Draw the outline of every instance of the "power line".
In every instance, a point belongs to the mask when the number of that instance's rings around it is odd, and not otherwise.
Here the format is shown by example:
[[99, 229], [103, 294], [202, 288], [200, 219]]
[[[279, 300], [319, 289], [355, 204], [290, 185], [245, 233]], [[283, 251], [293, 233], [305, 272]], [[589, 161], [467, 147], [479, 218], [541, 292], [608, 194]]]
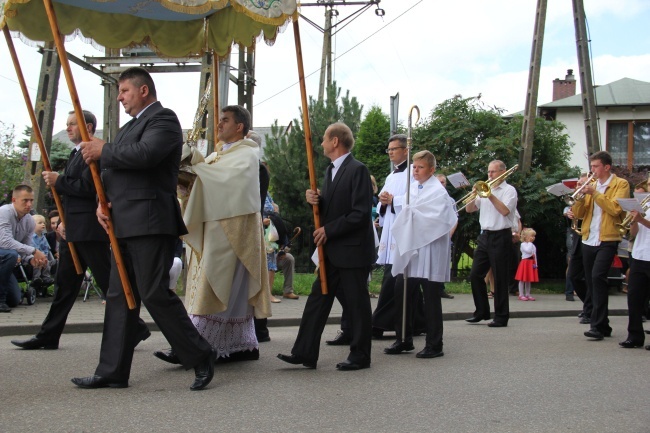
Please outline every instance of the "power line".
[[[425, 0], [420, 0], [414, 4], [396, 17], [362, 40], [356, 44], [346, 51], [336, 57], [332, 61], [332, 63], [339, 59], [387, 27], [393, 23], [404, 15], [412, 10], [416, 6], [423, 2]], [[256, 107], [276, 97], [300, 83], [297, 80], [296, 82], [283, 89], [269, 97], [253, 105]], [[316, 73], [320, 72], [321, 68], [318, 68], [309, 74], [305, 76], [305, 79], [310, 77]]]

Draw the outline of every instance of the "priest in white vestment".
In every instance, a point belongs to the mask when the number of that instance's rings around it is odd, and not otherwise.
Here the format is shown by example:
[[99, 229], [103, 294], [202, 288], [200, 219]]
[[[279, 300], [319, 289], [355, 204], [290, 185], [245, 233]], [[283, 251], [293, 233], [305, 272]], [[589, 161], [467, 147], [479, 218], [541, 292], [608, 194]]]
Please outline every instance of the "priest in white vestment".
[[[409, 200], [396, 219], [392, 229], [392, 234], [396, 242], [392, 273], [397, 279], [395, 289], [396, 316], [395, 327], [397, 338], [393, 344], [383, 351], [388, 354], [396, 354], [414, 349], [413, 342], [413, 330], [409, 319], [412, 314], [415, 295], [419, 283], [423, 286], [425, 317], [427, 334], [425, 348], [415, 356], [419, 358], [433, 358], [442, 356], [442, 336], [443, 330], [440, 291], [432, 282], [448, 282], [450, 277], [450, 233], [457, 222], [457, 214], [446, 190], [433, 174], [436, 168], [435, 157], [428, 151], [420, 151], [413, 156], [413, 175], [415, 182], [411, 183]], [[406, 308], [407, 316], [406, 327], [404, 334], [402, 327], [404, 274], [408, 280]]]
[[269, 282], [260, 209], [259, 163], [259, 147], [254, 141], [244, 138], [250, 127], [250, 115], [244, 107], [227, 105], [222, 111], [218, 129], [218, 137], [223, 146], [204, 159], [195, 147], [184, 146], [183, 159], [189, 160], [196, 177], [184, 213], [184, 220], [189, 232], [184, 239], [189, 248], [187, 291], [185, 301], [189, 316], [201, 335], [210, 343], [217, 353], [218, 361], [259, 359], [259, 345], [256, 337], [253, 317], [264, 318], [271, 316]]

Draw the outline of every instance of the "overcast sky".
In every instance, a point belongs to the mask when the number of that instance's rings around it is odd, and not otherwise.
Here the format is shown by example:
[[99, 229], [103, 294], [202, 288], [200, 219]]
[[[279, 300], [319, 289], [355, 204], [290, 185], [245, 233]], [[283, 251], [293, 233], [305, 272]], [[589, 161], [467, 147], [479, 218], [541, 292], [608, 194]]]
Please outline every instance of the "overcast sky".
[[[353, 21], [336, 35], [333, 43], [336, 60], [333, 73], [339, 86], [358, 98], [366, 112], [373, 105], [379, 105], [388, 114], [390, 95], [400, 94], [400, 120], [405, 120], [410, 105], [417, 104], [426, 115], [439, 103], [457, 94], [467, 97], [481, 94], [483, 103], [502, 108], [508, 113], [522, 110], [524, 106], [537, 0], [382, 0], [380, 5], [386, 12], [382, 19], [370, 9]], [[606, 84], [626, 77], [650, 82], [650, 2], [646, 0], [584, 0], [591, 42], [594, 84]], [[257, 84], [254, 97], [254, 126], [269, 126], [276, 118], [282, 125], [299, 116], [300, 97], [292, 26], [288, 26], [271, 47], [262, 41], [257, 44], [256, 71]], [[539, 105], [551, 101], [553, 79], [565, 77], [567, 69], [578, 70], [571, 0], [549, 0], [539, 96]], [[177, 112], [184, 128], [190, 128], [196, 107], [199, 89], [199, 73], [159, 74], [155, 76], [160, 102]], [[0, 121], [15, 125], [18, 133], [30, 122], [5, 43], [0, 44]], [[323, 34], [301, 19], [300, 24], [305, 70], [307, 74], [315, 73], [306, 80], [308, 95], [317, 95]], [[101, 123], [103, 93], [99, 78], [72, 65], [82, 106], [96, 113]], [[33, 99], [38, 85], [41, 57], [34, 47], [13, 39]], [[64, 128], [65, 119], [72, 106], [62, 73], [54, 132]], [[77, 39], [66, 44], [68, 51], [78, 56], [102, 56], [103, 52]], [[324, 22], [324, 7], [302, 7], [302, 13], [322, 26]], [[340, 20], [358, 10], [356, 6], [338, 7]], [[236, 103], [236, 89], [231, 87], [229, 103]], [[121, 114], [121, 125], [128, 120], [127, 115]]]

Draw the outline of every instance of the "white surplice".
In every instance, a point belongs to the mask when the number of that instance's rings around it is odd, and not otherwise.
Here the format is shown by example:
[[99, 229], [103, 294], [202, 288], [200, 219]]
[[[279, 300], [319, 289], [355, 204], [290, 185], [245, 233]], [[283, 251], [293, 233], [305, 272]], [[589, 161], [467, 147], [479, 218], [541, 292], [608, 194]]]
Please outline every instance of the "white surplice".
[[396, 242], [396, 251], [394, 255], [392, 274], [397, 275], [404, 272], [408, 278], [424, 278], [430, 281], [443, 282], [449, 281], [450, 275], [450, 232], [457, 222], [457, 214], [446, 190], [435, 176], [431, 177], [423, 183], [415, 182], [411, 183], [409, 204], [404, 206], [402, 210], [395, 220], [392, 229], [392, 234]]
[[381, 265], [392, 264], [396, 246], [391, 230], [394, 223], [395, 219], [402, 209], [402, 204], [406, 190], [406, 170], [399, 172], [393, 172], [387, 176], [384, 186], [380, 192], [380, 194], [385, 191], [394, 196], [393, 203], [387, 206], [384, 215], [379, 214], [379, 224], [382, 229], [378, 251], [378, 259], [376, 263]]

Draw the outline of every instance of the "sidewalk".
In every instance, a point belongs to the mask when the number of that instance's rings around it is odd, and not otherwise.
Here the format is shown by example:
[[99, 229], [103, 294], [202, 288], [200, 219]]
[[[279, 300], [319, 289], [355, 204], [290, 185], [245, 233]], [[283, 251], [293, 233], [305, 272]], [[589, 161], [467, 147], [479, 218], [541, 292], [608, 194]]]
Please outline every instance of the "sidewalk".
[[[510, 318], [577, 316], [581, 312], [582, 304], [577, 297], [575, 302], [567, 302], [563, 294], [535, 295], [536, 301], [521, 302], [515, 297], [510, 297]], [[21, 335], [33, 335], [38, 331], [50, 308], [52, 298], [38, 298], [34, 305], [19, 305], [9, 313], [0, 313], [0, 336]], [[102, 332], [104, 308], [98, 297], [91, 297], [85, 302], [79, 297], [68, 318], [64, 333], [77, 333]], [[273, 317], [268, 320], [268, 327], [291, 326], [299, 325], [307, 296], [301, 296], [299, 300], [284, 299], [280, 304], [272, 304]], [[455, 299], [442, 299], [444, 320], [460, 320], [470, 317], [474, 310], [473, 297], [469, 294], [455, 294]], [[609, 315], [627, 315], [627, 298], [623, 293], [609, 294]], [[335, 300], [328, 324], [339, 324], [341, 312], [340, 304]], [[142, 308], [141, 315], [152, 331], [157, 329], [146, 309]], [[371, 298], [373, 312], [378, 299]]]

